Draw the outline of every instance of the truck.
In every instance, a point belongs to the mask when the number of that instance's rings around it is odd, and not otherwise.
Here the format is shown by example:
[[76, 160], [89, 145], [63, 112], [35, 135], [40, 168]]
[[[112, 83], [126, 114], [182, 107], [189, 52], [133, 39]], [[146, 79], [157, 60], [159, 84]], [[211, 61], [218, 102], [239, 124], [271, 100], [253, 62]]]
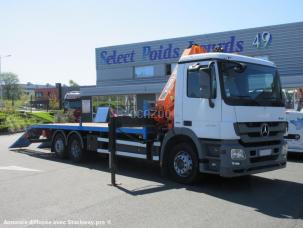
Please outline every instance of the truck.
[[81, 113], [81, 102], [80, 91], [70, 91], [66, 93], [64, 97], [63, 104], [64, 112], [70, 111], [72, 112], [76, 122], [79, 122], [80, 117]]
[[[171, 75], [156, 102], [155, 109], [147, 115], [132, 117], [132, 121], [137, 121], [139, 125], [133, 126], [118, 126], [115, 132], [116, 152], [117, 156], [124, 156], [139, 159], [145, 159], [158, 163], [163, 172], [177, 182], [187, 184], [195, 182], [201, 173], [220, 175], [224, 177], [236, 177], [274, 170], [286, 167], [287, 159], [287, 144], [284, 139], [287, 128], [284, 103], [278, 70], [274, 63], [264, 60], [232, 53], [225, 53], [218, 49], [213, 52], [207, 53], [203, 47], [198, 45], [193, 45], [184, 51]], [[91, 152], [108, 154], [112, 152], [108, 147], [112, 140], [108, 122], [110, 113], [103, 109], [98, 122], [84, 123], [59, 123], [32, 125], [10, 148], [25, 147], [35, 142], [49, 143], [51, 150], [60, 158], [68, 158], [76, 162], [82, 161]]]
[[291, 153], [303, 153], [303, 116], [302, 103], [303, 99], [302, 98], [303, 92], [302, 88], [296, 88], [298, 89], [284, 90], [283, 89], [285, 99], [286, 101], [285, 105], [286, 109], [286, 119], [288, 123], [288, 127], [287, 134], [285, 137], [286, 140], [288, 145], [288, 152]]

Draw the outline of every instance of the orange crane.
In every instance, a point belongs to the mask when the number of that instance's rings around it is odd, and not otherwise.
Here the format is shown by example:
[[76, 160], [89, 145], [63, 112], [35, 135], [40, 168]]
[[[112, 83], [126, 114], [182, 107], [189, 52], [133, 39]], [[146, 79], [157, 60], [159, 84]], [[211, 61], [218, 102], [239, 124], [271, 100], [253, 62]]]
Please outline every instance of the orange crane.
[[[153, 118], [163, 127], [170, 129], [174, 127], [174, 108], [175, 90], [177, 71], [177, 66], [173, 71], [168, 81], [162, 91], [156, 103], [155, 114], [154, 112]], [[195, 44], [190, 47], [184, 50], [181, 57], [185, 56], [197, 54], [207, 53], [206, 49], [199, 45]]]

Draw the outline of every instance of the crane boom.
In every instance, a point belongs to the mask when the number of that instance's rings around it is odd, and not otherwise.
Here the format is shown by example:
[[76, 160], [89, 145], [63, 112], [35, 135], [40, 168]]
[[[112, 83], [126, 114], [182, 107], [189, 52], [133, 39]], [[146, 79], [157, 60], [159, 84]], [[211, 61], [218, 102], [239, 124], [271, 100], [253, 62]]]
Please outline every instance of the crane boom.
[[[157, 101], [156, 102], [156, 111], [153, 117], [162, 127], [169, 128], [169, 129], [173, 128], [174, 122], [174, 108], [175, 90], [177, 71], [178, 66], [176, 66], [161, 93]], [[182, 54], [182, 56], [186, 56], [196, 54], [206, 53], [207, 51], [202, 46], [195, 44], [190, 47], [184, 50]]]

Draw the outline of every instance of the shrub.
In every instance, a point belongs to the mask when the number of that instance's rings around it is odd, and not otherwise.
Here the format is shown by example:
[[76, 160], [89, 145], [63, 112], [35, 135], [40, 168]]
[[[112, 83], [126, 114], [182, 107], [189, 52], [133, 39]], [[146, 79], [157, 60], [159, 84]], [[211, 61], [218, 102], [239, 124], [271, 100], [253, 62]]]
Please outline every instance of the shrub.
[[56, 114], [55, 112], [54, 118], [54, 122], [58, 123], [71, 122], [76, 122], [76, 117], [75, 119], [74, 112], [72, 111], [68, 111], [64, 113], [65, 112], [59, 111]]

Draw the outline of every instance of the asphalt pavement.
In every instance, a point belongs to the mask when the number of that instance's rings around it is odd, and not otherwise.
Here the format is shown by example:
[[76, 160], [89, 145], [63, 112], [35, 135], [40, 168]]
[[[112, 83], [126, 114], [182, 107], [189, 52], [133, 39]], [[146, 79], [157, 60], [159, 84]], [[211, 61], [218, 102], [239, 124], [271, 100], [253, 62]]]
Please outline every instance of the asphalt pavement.
[[9, 150], [8, 147], [20, 134], [0, 136], [0, 227], [65, 227], [200, 227], [244, 227], [248, 228], [263, 227], [303, 227], [303, 156], [291, 156], [285, 169], [278, 170], [251, 176], [232, 179], [226, 179], [211, 175], [202, 177], [200, 182], [193, 186], [180, 185], [162, 177], [158, 166], [141, 160], [119, 159], [117, 180], [119, 184], [116, 188], [110, 185], [110, 174], [108, 170], [108, 160], [101, 156], [95, 156], [85, 163], [80, 165], [75, 165], [66, 160], [59, 160], [49, 150], [38, 149], [34, 146], [21, 150]]

